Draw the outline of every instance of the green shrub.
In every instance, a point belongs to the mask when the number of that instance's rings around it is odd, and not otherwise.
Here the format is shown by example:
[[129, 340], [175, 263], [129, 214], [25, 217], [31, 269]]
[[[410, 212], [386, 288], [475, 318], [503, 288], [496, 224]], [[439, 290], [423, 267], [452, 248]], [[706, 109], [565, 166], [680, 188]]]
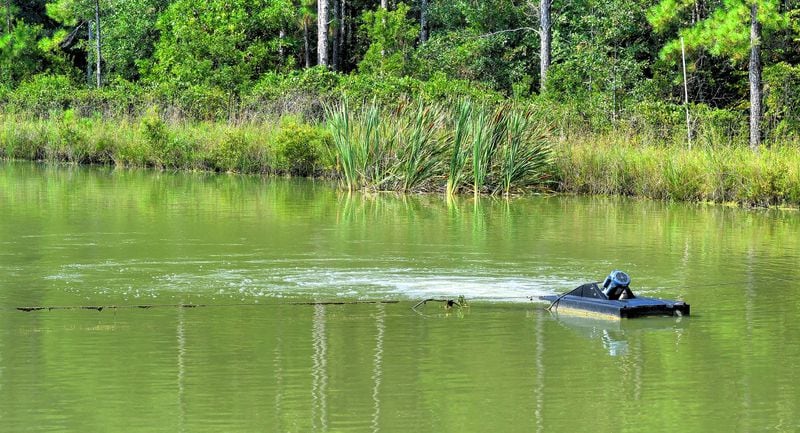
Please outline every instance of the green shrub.
[[[407, 76], [403, 77], [397, 77], [393, 76], [381, 77], [375, 75], [362, 74], [358, 75], [350, 75], [343, 78], [340, 83], [338, 89], [343, 96], [354, 103], [360, 102], [365, 103], [375, 102], [380, 105], [385, 104], [395, 104], [399, 101], [407, 101], [413, 99], [414, 95], [418, 94], [421, 82], [413, 78]], [[358, 108], [355, 103], [353, 108]]]
[[764, 68], [764, 85], [765, 91], [764, 104], [766, 108], [765, 113], [765, 121], [768, 132], [768, 136], [776, 140], [795, 139], [800, 138], [800, 90], [800, 65], [793, 66], [783, 62]]
[[247, 160], [248, 150], [250, 144], [246, 136], [243, 132], [236, 130], [232, 130], [225, 134], [224, 138], [210, 149], [209, 158], [209, 164], [212, 169], [219, 171], [231, 172], [244, 171], [250, 166]]
[[152, 153], [149, 158], [155, 166], [162, 168], [191, 168], [195, 153], [193, 142], [185, 137], [178, 136], [171, 131], [160, 117], [155, 112], [151, 112], [141, 120], [141, 125], [142, 133], [145, 143]]
[[[439, 73], [451, 80], [463, 80], [485, 88], [500, 91], [511, 92], [514, 84], [522, 81], [520, 75], [530, 75], [526, 73], [519, 74], [520, 69], [526, 66], [515, 60], [508, 63], [510, 53], [506, 50], [504, 37], [482, 37], [478, 29], [465, 29], [461, 31], [435, 32], [424, 44], [420, 44], [414, 53], [413, 70], [414, 77], [427, 81]], [[559, 64], [554, 62], [553, 69]]]
[[50, 141], [47, 147], [47, 159], [52, 160], [73, 162], [77, 163], [88, 162], [86, 156], [90, 154], [90, 150], [87, 145], [87, 138], [85, 134], [89, 121], [88, 119], [77, 119], [74, 109], [68, 109], [63, 112], [61, 117], [57, 122], [56, 127], [58, 134], [58, 138]]
[[685, 124], [685, 114], [683, 107], [662, 101], [649, 101], [639, 103], [630, 108], [629, 114], [624, 122], [629, 130], [635, 131], [644, 136], [645, 140], [655, 143], [672, 142], [676, 141], [676, 137], [680, 137], [676, 142], [681, 142], [686, 137]]
[[267, 116], [275, 118], [284, 115], [299, 115], [302, 119], [321, 120], [323, 111], [323, 105], [332, 95], [342, 75], [331, 71], [327, 68], [319, 66], [300, 71], [294, 71], [288, 74], [270, 73], [264, 74], [250, 92], [242, 95], [242, 108], [245, 114]]
[[703, 104], [692, 104], [690, 108], [690, 116], [693, 126], [693, 133], [696, 144], [708, 146], [724, 146], [746, 142], [749, 133], [747, 117], [744, 113], [730, 110], [713, 108], [707, 106]]
[[467, 99], [492, 104], [496, 104], [506, 100], [503, 95], [488, 88], [482, 84], [465, 80], [453, 79], [448, 78], [442, 73], [435, 73], [427, 80], [420, 83], [420, 96], [423, 100], [428, 102], [445, 103], [458, 99]]
[[17, 87], [11, 98], [11, 102], [17, 110], [32, 113], [39, 117], [46, 117], [52, 112], [59, 112], [69, 107], [73, 99], [75, 89], [72, 83], [68, 77], [61, 75], [40, 74], [35, 76], [29, 81], [24, 82]]
[[280, 132], [275, 137], [274, 146], [276, 157], [276, 164], [278, 169], [292, 175], [309, 176], [316, 174], [321, 168], [331, 165], [325, 163], [325, 155], [330, 144], [330, 136], [328, 132], [318, 127], [307, 124], [299, 123], [292, 118], [282, 123]]
[[113, 162], [113, 155], [116, 150], [117, 143], [124, 139], [123, 136], [130, 133], [129, 128], [124, 128], [120, 131], [120, 125], [115, 126], [118, 129], [116, 137], [111, 135], [112, 127], [106, 124], [102, 124], [99, 129], [95, 128], [88, 138], [87, 143], [90, 151], [85, 162], [97, 164], [108, 164]]
[[142, 167], [152, 165], [151, 151], [148, 145], [144, 140], [137, 139], [118, 142], [115, 146], [115, 150], [112, 156], [115, 165], [124, 166], [129, 166]]
[[44, 146], [47, 141], [47, 137], [49, 130], [44, 122], [38, 121], [26, 121], [14, 116], [4, 115], [0, 115], [0, 154], [5, 158], [31, 160], [39, 160], [44, 158]]
[[193, 85], [181, 91], [175, 101], [177, 107], [181, 109], [184, 115], [190, 119], [199, 120], [223, 120], [229, 118], [232, 99], [230, 95], [220, 88], [204, 85]]
[[10, 85], [4, 83], [0, 83], [0, 105], [4, 105], [8, 103], [10, 98], [13, 94], [12, 87], [11, 89]]
[[99, 115], [104, 117], [117, 118], [136, 116], [141, 115], [140, 110], [148, 105], [147, 97], [142, 87], [133, 83], [117, 78], [101, 88], [86, 88], [78, 89], [74, 92], [70, 106], [76, 110], [82, 117], [90, 117]]

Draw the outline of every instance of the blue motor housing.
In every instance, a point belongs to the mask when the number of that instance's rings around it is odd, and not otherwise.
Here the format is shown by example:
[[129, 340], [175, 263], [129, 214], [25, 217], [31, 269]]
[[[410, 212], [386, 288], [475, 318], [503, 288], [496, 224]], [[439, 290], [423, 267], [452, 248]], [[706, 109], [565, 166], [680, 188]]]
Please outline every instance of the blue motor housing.
[[604, 291], [607, 293], [613, 289], [618, 287], [627, 288], [630, 284], [630, 278], [625, 272], [617, 270], [613, 270], [605, 280], [603, 284]]

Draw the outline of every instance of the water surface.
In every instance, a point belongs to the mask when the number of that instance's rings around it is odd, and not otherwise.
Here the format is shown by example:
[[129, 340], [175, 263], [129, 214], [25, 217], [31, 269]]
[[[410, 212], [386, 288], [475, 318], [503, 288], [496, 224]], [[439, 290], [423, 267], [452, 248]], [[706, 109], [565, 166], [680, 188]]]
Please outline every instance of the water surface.
[[[203, 174], [184, 174], [2, 163], [0, 172], [0, 421], [3, 431], [236, 432], [441, 432], [796, 431], [800, 428], [799, 319], [800, 215], [794, 211], [753, 210], [620, 199], [549, 197], [445, 201], [440, 197], [345, 193], [324, 182]], [[609, 322], [552, 315], [526, 297], [557, 293], [598, 278], [615, 267], [628, 271], [639, 294], [688, 300], [692, 305], [692, 318]], [[410, 307], [422, 298], [461, 296], [471, 300], [469, 309], [446, 311], [431, 303], [414, 313]], [[149, 309], [17, 311], [17, 306], [140, 305], [163, 305]], [[392, 304], [304, 305], [303, 301], [400, 301]], [[190, 309], [165, 306], [182, 303], [209, 305]]]

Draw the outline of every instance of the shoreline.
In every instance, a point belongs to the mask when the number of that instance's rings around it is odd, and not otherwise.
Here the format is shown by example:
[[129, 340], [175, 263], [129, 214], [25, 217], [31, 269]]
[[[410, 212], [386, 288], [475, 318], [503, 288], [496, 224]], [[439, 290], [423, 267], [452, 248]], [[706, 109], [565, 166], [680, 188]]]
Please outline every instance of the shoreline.
[[[220, 122], [168, 123], [153, 114], [136, 120], [123, 119], [79, 118], [68, 111], [59, 118], [41, 119], [0, 113], [0, 159], [203, 172], [225, 172], [277, 176], [310, 177], [339, 183], [347, 189], [329, 129], [325, 124], [304, 122], [295, 116], [286, 116], [276, 120], [233, 125]], [[756, 154], [743, 146], [697, 146], [692, 149], [676, 145], [648, 144], [646, 138], [611, 132], [564, 136], [555, 131], [548, 138], [551, 156], [543, 175], [510, 190], [510, 195], [524, 195], [538, 192], [563, 194], [638, 197], [663, 201], [722, 204], [758, 208], [800, 209], [800, 148], [791, 144], [764, 147]], [[439, 166], [434, 174], [414, 189], [384, 188], [395, 192], [445, 194], [447, 187], [446, 167]], [[464, 177], [455, 192], [459, 195], [474, 194], [467, 162]], [[480, 195], [502, 195], [503, 191], [490, 185], [481, 190]], [[373, 191], [383, 189], [365, 182], [359, 189]], [[499, 168], [487, 175], [497, 185]], [[385, 120], [391, 130], [399, 120], [393, 118]], [[440, 153], [439, 158], [445, 161], [446, 155]]]
[[[81, 163], [53, 160], [33, 160], [0, 158], [0, 164], [12, 164], [16, 163], [41, 165], [67, 169], [72, 168], [101, 169], [149, 172], [155, 173], [192, 174], [215, 176], [237, 176], [255, 178], [266, 180], [274, 179], [291, 180], [307, 180], [313, 182], [323, 182], [326, 186], [347, 193], [347, 187], [341, 183], [341, 179], [331, 176], [295, 176], [284, 174], [249, 172], [225, 172], [184, 168], [163, 168], [91, 163]], [[512, 200], [519, 198], [531, 197], [562, 198], [566, 197], [633, 200], [699, 206], [704, 206], [739, 209], [753, 211], [765, 211], [769, 210], [778, 211], [800, 212], [800, 204], [781, 203], [777, 204], [761, 204], [730, 201], [694, 200], [663, 199], [639, 195], [607, 194], [603, 193], [585, 193], [564, 190], [536, 191], [532, 190], [514, 193], [509, 196], [498, 194], [479, 194], [480, 199]], [[363, 188], [352, 192], [377, 196], [397, 196], [440, 197], [444, 200], [448, 199], [444, 190], [438, 191], [427, 191], [407, 192], [392, 190], [378, 190]], [[474, 199], [474, 194], [468, 191], [455, 195], [459, 199]]]

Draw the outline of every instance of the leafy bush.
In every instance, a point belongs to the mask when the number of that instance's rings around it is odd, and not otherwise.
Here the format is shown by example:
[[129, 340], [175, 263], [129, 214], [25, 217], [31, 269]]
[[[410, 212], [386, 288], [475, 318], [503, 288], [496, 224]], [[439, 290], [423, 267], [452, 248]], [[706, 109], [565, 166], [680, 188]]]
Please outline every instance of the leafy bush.
[[73, 99], [75, 89], [71, 81], [68, 77], [61, 75], [40, 74], [35, 76], [30, 80], [22, 83], [17, 88], [10, 99], [11, 103], [17, 110], [30, 112], [40, 117], [46, 117], [52, 112], [59, 112], [69, 107]]
[[274, 147], [276, 155], [277, 169], [293, 175], [306, 176], [314, 175], [319, 169], [331, 165], [325, 161], [325, 156], [330, 145], [330, 136], [328, 132], [312, 125], [299, 123], [294, 119], [287, 119], [282, 123], [280, 131], [275, 138]]
[[766, 109], [765, 120], [767, 125], [768, 135], [777, 140], [800, 137], [800, 87], [800, 65], [792, 66], [786, 63], [782, 62], [764, 69], [765, 105]]
[[0, 105], [4, 105], [8, 103], [8, 99], [12, 96], [13, 92], [11, 86], [8, 85], [4, 83], [0, 83]]
[[224, 138], [210, 149], [209, 158], [211, 168], [218, 171], [235, 172], [248, 172], [254, 165], [249, 157], [251, 153], [250, 150], [253, 146], [251, 142], [243, 131], [237, 130], [231, 130], [226, 132]]
[[199, 120], [226, 120], [230, 115], [232, 95], [217, 87], [202, 85], [193, 85], [180, 92], [178, 97], [174, 101], [179, 108], [183, 111], [184, 115], [190, 119]]
[[323, 105], [333, 92], [342, 76], [323, 67], [318, 66], [300, 71], [294, 71], [288, 74], [270, 73], [264, 74], [247, 94], [242, 95], [242, 109], [247, 114], [253, 114], [271, 117], [280, 117], [285, 114], [298, 115], [305, 119], [314, 120], [322, 119]]
[[359, 65], [359, 70], [364, 73], [386, 76], [404, 76], [411, 72], [411, 57], [414, 50], [414, 44], [419, 34], [419, 28], [408, 16], [410, 7], [400, 2], [392, 12], [382, 8], [375, 11], [365, 11], [362, 16], [362, 32], [365, 33], [370, 42], [368, 49]]
[[708, 146], [721, 146], [746, 142], [748, 134], [748, 127], [747, 116], [743, 113], [730, 110], [713, 108], [707, 106], [703, 104], [692, 104], [690, 108], [690, 117], [693, 128], [693, 134], [698, 144], [702, 144]]
[[143, 109], [149, 105], [148, 97], [142, 87], [130, 82], [117, 78], [101, 88], [85, 88], [77, 89], [73, 94], [70, 104], [82, 117], [89, 117], [97, 115], [114, 118], [127, 117], [138, 117]]
[[456, 99], [468, 99], [493, 104], [501, 103], [506, 98], [501, 93], [493, 91], [481, 83], [471, 82], [467, 80], [447, 78], [445, 74], [441, 73], [434, 73], [429, 79], [420, 83], [419, 89], [420, 97], [424, 100], [430, 102], [446, 103]]
[[151, 110], [141, 121], [141, 130], [143, 138], [143, 144], [141, 150], [145, 152], [146, 161], [162, 168], [188, 168], [192, 166], [193, 158], [196, 153], [191, 141], [184, 137], [180, 137], [174, 134], [155, 110]]
[[58, 139], [51, 140], [47, 148], [47, 159], [54, 160], [61, 160], [78, 163], [87, 162], [86, 157], [89, 153], [85, 132], [86, 126], [90, 121], [87, 119], [78, 119], [74, 110], [68, 109], [63, 112], [61, 117], [57, 122]]
[[629, 129], [644, 135], [649, 140], [660, 143], [673, 141], [676, 135], [681, 136], [685, 136], [685, 114], [682, 107], [662, 101], [649, 101], [636, 104], [632, 108], [626, 122]]
[[350, 75], [343, 78], [339, 85], [338, 89], [344, 97], [353, 102], [369, 102], [373, 101], [379, 104], [390, 103], [396, 103], [400, 100], [410, 100], [415, 95], [419, 93], [420, 81], [407, 76], [403, 77], [380, 77], [375, 75], [361, 74], [359, 75]]
[[[484, 37], [474, 28], [443, 33], [435, 32], [426, 43], [419, 46], [414, 54], [413, 71], [414, 77], [427, 81], [437, 74], [441, 74], [449, 79], [467, 81], [488, 89], [509, 94], [513, 91], [514, 85], [522, 81], [522, 75], [529, 76], [523, 56], [508, 49], [507, 36], [516, 37], [508, 34], [500, 34], [490, 37]], [[453, 7], [463, 8], [463, 4], [452, 3]], [[523, 74], [519, 74], [518, 70], [525, 70]], [[525, 95], [531, 89], [525, 89]], [[528, 81], [529, 87], [532, 81]]]

